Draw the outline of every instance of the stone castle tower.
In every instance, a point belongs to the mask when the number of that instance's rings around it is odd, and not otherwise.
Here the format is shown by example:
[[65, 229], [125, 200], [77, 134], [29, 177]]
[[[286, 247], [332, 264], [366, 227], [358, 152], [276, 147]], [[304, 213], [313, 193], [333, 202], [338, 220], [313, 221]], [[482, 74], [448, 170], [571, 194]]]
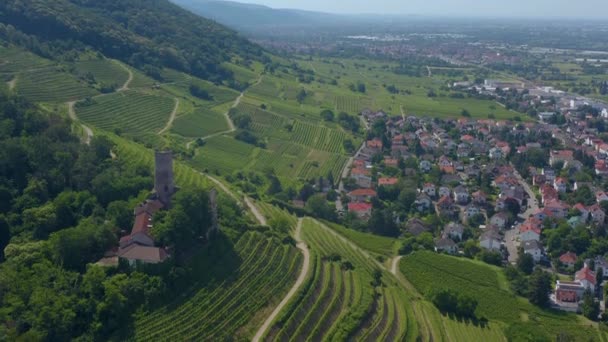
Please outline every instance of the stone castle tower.
[[155, 151], [155, 168], [154, 189], [157, 199], [163, 203], [166, 207], [170, 207], [171, 197], [175, 192], [176, 190], [174, 182], [173, 169], [173, 156], [171, 151]]

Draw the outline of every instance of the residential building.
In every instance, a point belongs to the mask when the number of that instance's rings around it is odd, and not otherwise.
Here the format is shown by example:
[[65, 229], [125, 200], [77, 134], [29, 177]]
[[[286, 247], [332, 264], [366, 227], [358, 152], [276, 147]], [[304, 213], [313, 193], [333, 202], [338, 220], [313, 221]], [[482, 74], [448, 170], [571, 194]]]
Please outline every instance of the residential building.
[[535, 262], [539, 262], [541, 258], [543, 253], [542, 250], [542, 246], [538, 240], [530, 240], [528, 241], [524, 241], [522, 244], [522, 248], [523, 246], [524, 253], [531, 255], [533, 259]]

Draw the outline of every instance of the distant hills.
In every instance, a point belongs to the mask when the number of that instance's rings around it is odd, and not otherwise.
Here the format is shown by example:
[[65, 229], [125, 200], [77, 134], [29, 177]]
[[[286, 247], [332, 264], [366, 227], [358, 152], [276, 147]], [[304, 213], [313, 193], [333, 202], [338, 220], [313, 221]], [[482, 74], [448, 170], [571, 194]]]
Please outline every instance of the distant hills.
[[252, 31], [262, 31], [271, 28], [287, 27], [291, 28], [302, 27], [307, 27], [312, 28], [317, 25], [328, 26], [353, 24], [362, 20], [356, 16], [350, 16], [318, 12], [290, 9], [277, 9], [260, 5], [241, 3], [232, 1], [212, 0], [171, 0], [175, 3], [200, 15], [217, 21], [228, 26], [239, 30]]
[[233, 58], [248, 60], [261, 60], [264, 53], [261, 48], [222, 25], [194, 14], [166, 0], [2, 0], [0, 4], [0, 38], [49, 58], [69, 58], [69, 51], [81, 51], [87, 48], [100, 52], [109, 57], [118, 59], [153, 74], [156, 68], [171, 68], [213, 81], [220, 82], [233, 76], [219, 65]]

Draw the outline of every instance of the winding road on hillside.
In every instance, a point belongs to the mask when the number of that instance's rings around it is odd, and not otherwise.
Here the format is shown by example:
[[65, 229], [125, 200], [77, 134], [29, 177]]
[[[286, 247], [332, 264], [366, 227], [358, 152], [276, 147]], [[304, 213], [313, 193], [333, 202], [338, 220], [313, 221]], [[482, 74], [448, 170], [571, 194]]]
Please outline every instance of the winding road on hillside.
[[[230, 117], [230, 110], [236, 108], [240, 103], [243, 97], [245, 96], [246, 90], [244, 90], [235, 100], [229, 109], [223, 114], [228, 125], [229, 129], [224, 131], [217, 132], [207, 136], [199, 138], [205, 140], [222, 135], [231, 133], [237, 130], [236, 129], [232, 120]], [[263, 75], [261, 75], [252, 86], [258, 85], [263, 80]], [[186, 143], [186, 148], [189, 149], [196, 140]]]
[[11, 91], [16, 87], [17, 81], [17, 76], [15, 76], [8, 82], [7, 83], [9, 91]]
[[[65, 103], [68, 107], [68, 115], [72, 121], [80, 124], [86, 134], [85, 143], [89, 145], [92, 138], [93, 138], [94, 134], [91, 128], [82, 123], [78, 118], [75, 111], [75, 105], [77, 101], [70, 101]], [[133, 75], [132, 71], [121, 63], [117, 63], [128, 72], [128, 77], [123, 86], [116, 90], [115, 93], [122, 92], [128, 90], [129, 86], [133, 79]], [[101, 94], [94, 97], [99, 97], [104, 96], [109, 94]], [[17, 80], [16, 76], [11, 82]], [[9, 87], [10, 90], [10, 84]]]
[[159, 135], [164, 133], [170, 129], [171, 129], [172, 126], [177, 114], [179, 107], [180, 102], [178, 98], [174, 98], [175, 102], [175, 106], [172, 112], [171, 112], [169, 120], [165, 126], [162, 130], [158, 132]]
[[127, 71], [128, 75], [128, 79], [127, 80], [123, 85], [123, 86], [116, 91], [120, 92], [125, 91], [129, 89], [129, 86], [132, 81], [134, 76], [133, 73], [130, 68], [127, 67], [121, 63], [118, 63], [123, 69]]
[[400, 259], [401, 261], [402, 256], [397, 256], [393, 258], [391, 262], [391, 267], [390, 271], [393, 275], [397, 276], [398, 274], [397, 272], [400, 270], [398, 269], [399, 263]]
[[[68, 114], [71, 120], [78, 123], [79, 121], [76, 115], [74, 107], [76, 102], [77, 101], [69, 101], [71, 102], [67, 102], [68, 110]], [[86, 134], [85, 142], [87, 145], [90, 144], [91, 140], [94, 136], [93, 131], [89, 127], [82, 123], [80, 123], [81, 127], [82, 127]]]
[[301, 271], [296, 281], [287, 294], [276, 307], [260, 328], [259, 328], [252, 341], [256, 342], [260, 341], [268, 329], [282, 310], [297, 292], [305, 281], [310, 269], [310, 253], [308, 247], [301, 237], [301, 231], [303, 219], [299, 217], [294, 236], [297, 243], [296, 247], [302, 251], [304, 259]]

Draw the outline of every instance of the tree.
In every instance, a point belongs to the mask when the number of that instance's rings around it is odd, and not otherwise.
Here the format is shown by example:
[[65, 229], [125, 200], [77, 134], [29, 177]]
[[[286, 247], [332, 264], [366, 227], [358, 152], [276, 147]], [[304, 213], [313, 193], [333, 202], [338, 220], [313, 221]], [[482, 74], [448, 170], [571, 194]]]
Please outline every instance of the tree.
[[596, 301], [594, 295], [587, 289], [583, 295], [583, 302], [581, 306], [581, 310], [583, 315], [587, 318], [593, 321], [597, 321], [600, 311], [600, 306], [598, 301]]
[[395, 237], [399, 235], [399, 230], [393, 218], [391, 211], [387, 209], [381, 210], [377, 209], [373, 211], [371, 217], [368, 222], [368, 228], [372, 233], [380, 235], [387, 236]]
[[328, 121], [330, 122], [334, 120], [334, 115], [333, 111], [332, 111], [328, 109], [324, 109], [320, 114], [323, 120]]
[[545, 272], [540, 269], [536, 269], [531, 275], [529, 281], [528, 292], [528, 296], [527, 296], [531, 303], [541, 307], [546, 307], [549, 303], [549, 295], [552, 289], [551, 283], [552, 281], [550, 273]]
[[209, 200], [207, 192], [197, 189], [182, 189], [174, 196], [173, 203], [173, 207], [167, 211], [157, 213], [158, 218], [152, 230], [153, 236], [162, 244], [174, 246], [176, 251], [188, 249], [200, 238], [206, 235], [207, 231], [211, 225], [211, 217], [209, 205]]
[[0, 215], [0, 262], [4, 260], [4, 250], [5, 248], [8, 244], [10, 240], [10, 230], [9, 225], [4, 215]]
[[357, 85], [357, 91], [361, 93], [366, 93], [366, 85], [364, 83], [360, 82], [358, 82]]
[[527, 275], [529, 275], [533, 272], [534, 268], [534, 261], [533, 257], [529, 254], [528, 253], [524, 253], [523, 250], [520, 250], [519, 255], [517, 262], [517, 269]]
[[336, 216], [335, 208], [330, 205], [323, 194], [317, 194], [310, 197], [306, 202], [305, 208], [312, 214], [317, 217], [324, 219], [331, 220], [335, 220]]

